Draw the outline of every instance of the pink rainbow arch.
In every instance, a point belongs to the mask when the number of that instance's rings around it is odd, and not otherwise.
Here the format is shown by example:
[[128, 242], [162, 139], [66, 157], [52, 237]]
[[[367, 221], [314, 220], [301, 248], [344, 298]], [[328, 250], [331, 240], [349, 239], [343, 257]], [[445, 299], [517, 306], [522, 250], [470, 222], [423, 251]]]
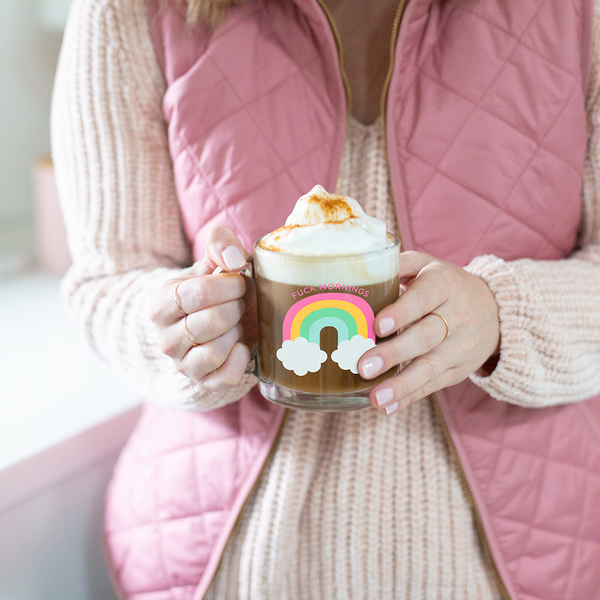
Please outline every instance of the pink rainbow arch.
[[283, 341], [290, 340], [292, 328], [294, 321], [302, 309], [310, 306], [311, 304], [319, 302], [335, 301], [352, 305], [357, 309], [364, 315], [366, 321], [368, 333], [368, 337], [376, 341], [373, 327], [374, 317], [374, 313], [371, 307], [366, 300], [355, 295], [340, 293], [324, 293], [307, 297], [293, 304], [286, 314], [283, 324]]

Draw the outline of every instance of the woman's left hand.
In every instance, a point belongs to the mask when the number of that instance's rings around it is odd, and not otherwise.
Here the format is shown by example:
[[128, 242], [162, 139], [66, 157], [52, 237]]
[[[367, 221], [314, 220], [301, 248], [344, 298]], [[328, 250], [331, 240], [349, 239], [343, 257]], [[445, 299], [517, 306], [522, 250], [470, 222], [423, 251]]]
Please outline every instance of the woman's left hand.
[[499, 350], [499, 325], [498, 310], [493, 294], [482, 279], [452, 264], [418, 252], [408, 251], [401, 253], [399, 273], [404, 290], [397, 301], [379, 312], [375, 321], [375, 330], [378, 336], [384, 337], [400, 331], [397, 336], [379, 344], [362, 356], [359, 362], [359, 372], [364, 379], [371, 379], [397, 365], [402, 365], [400, 373], [376, 385], [370, 393], [370, 402], [387, 416], [398, 411], [438, 390], [460, 382], [478, 369]]

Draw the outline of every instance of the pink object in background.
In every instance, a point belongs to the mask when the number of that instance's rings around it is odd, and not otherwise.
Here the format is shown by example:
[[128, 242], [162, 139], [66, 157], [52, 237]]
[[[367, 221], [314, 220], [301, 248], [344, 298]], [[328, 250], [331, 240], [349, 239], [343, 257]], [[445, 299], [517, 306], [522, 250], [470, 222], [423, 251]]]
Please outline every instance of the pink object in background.
[[36, 250], [38, 265], [43, 271], [58, 275], [63, 276], [71, 264], [71, 259], [67, 244], [67, 236], [59, 202], [52, 161], [49, 157], [40, 160], [34, 168], [35, 218]]

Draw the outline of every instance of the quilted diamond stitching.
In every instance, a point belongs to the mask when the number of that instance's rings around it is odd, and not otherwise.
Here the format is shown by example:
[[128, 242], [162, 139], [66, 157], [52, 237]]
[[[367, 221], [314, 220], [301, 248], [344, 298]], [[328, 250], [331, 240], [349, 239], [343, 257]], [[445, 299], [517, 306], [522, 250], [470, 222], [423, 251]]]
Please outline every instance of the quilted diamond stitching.
[[[549, 464], [558, 464], [579, 472], [585, 472], [586, 477], [590, 477], [600, 480], [600, 475], [590, 468], [548, 456], [553, 446], [552, 442], [557, 424], [556, 419], [551, 422], [552, 429], [544, 452], [527, 451], [522, 448], [516, 448], [507, 443], [505, 439], [506, 430], [502, 430], [502, 436], [500, 441], [496, 442], [486, 438], [480, 438], [488, 444], [497, 446], [498, 450], [493, 456], [494, 461], [493, 474], [489, 479], [492, 483], [495, 479], [497, 467], [503, 450], [507, 449], [520, 454], [532, 456], [541, 460], [544, 466], [544, 481], [537, 487], [538, 497], [536, 503], [539, 507], [539, 501], [548, 469]], [[563, 538], [570, 547], [571, 563], [572, 567], [579, 545], [582, 541], [600, 547], [600, 541], [586, 536], [582, 528], [584, 524], [583, 515], [590, 514], [584, 509], [578, 516], [578, 530], [573, 536], [549, 527], [540, 526], [529, 520], [523, 520], [511, 515], [512, 516], [493, 514], [492, 519], [497, 522], [518, 523], [523, 529], [529, 531], [529, 538], [537, 532], [542, 532]], [[569, 571], [568, 585], [566, 583], [564, 593], [561, 598], [569, 598], [568, 590], [572, 583], [576, 574], [573, 567]], [[511, 569], [518, 571], [521, 557], [509, 557], [505, 554], [507, 558], [507, 564], [512, 565]], [[515, 588], [529, 597], [534, 597], [530, 591], [517, 583], [518, 575], [515, 579]], [[583, 505], [587, 508], [590, 506], [590, 491], [588, 485]], [[480, 489], [487, 503], [493, 500], [489, 495], [490, 489]], [[466, 437], [479, 437], [469, 433]], [[488, 458], [491, 453], [487, 453]]]
[[[273, 94], [273, 92], [287, 84], [290, 80], [301, 76], [315, 94], [318, 98], [320, 94], [316, 93], [313, 86], [310, 83], [304, 72], [309, 66], [317, 61], [314, 57], [302, 65], [294, 65], [294, 69], [290, 70], [286, 77], [271, 87], [265, 89], [258, 95], [250, 99], [242, 98], [238, 95], [236, 86], [232, 84], [218, 62], [210, 55], [205, 58], [212, 63], [222, 75], [224, 81], [229, 85], [230, 89], [236, 96], [240, 102], [240, 106], [234, 111], [225, 116], [225, 119], [238, 112], [248, 112], [250, 108], [261, 100]], [[275, 154], [277, 154], [277, 150], [271, 143], [269, 139], [264, 136], [263, 137]], [[210, 127], [213, 128], [221, 122], [218, 122]], [[255, 122], [259, 131], [262, 131], [256, 122]], [[251, 114], [247, 115], [254, 120]]]
[[[490, 199], [483, 196], [463, 183], [457, 181], [444, 172], [437, 169], [433, 164], [429, 163], [420, 156], [414, 155], [417, 158], [427, 164], [435, 170], [435, 172], [475, 195], [498, 212], [506, 215], [524, 227], [532, 231], [541, 237], [550, 245], [558, 251], [562, 253], [562, 249], [560, 248], [540, 232], [535, 229], [532, 225], [523, 221], [502, 207], [500, 207]], [[493, 219], [492, 219], [478, 241], [473, 244], [474, 250], [482, 239], [485, 239], [485, 233], [490, 230], [493, 224]], [[423, 193], [433, 181], [433, 177], [423, 190]]]
[[[291, 176], [289, 169], [294, 165], [302, 161], [308, 156], [313, 153], [322, 150], [324, 144], [327, 144], [327, 141], [319, 140], [317, 143], [303, 154], [292, 161], [285, 163], [282, 161], [282, 166], [280, 170], [270, 174], [266, 178], [244, 192], [246, 195], [250, 195], [282, 174], [287, 173]], [[181, 142], [185, 146], [184, 150], [189, 158], [198, 174], [211, 190], [219, 202], [222, 209], [226, 206], [217, 191], [195, 156], [193, 150], [184, 138], [180, 136], [179, 138]]]
[[[474, 12], [463, 6], [459, 8], [464, 12], [470, 14], [507, 35], [516, 39], [519, 37], [509, 30], [504, 28], [481, 15]], [[520, 46], [526, 49], [540, 58], [569, 75], [574, 76], [571, 72], [529, 46], [521, 39], [519, 42]], [[537, 10], [541, 9], [544, 0], [541, 0]]]
[[[173, 583], [171, 575], [166, 568], [164, 542], [164, 538], [161, 532], [161, 523], [157, 518], [153, 524], [156, 531], [156, 536], [161, 569], [162, 571], [162, 581], [167, 582], [168, 587], [172, 588]], [[157, 510], [159, 505], [158, 498], [158, 487], [160, 479], [160, 475], [159, 471], [160, 467], [160, 460], [156, 460], [154, 464], [156, 472], [153, 481], [153, 493], [154, 509], [153, 513], [157, 515]], [[171, 589], [169, 591], [169, 596], [173, 598]]]
[[[528, 167], [542, 149], [561, 162], [579, 174], [579, 170], [565, 159], [543, 145], [544, 141], [550, 133], [556, 123], [564, 113], [578, 88], [575, 76], [543, 56], [543, 58], [573, 78], [573, 87], [568, 97], [563, 102], [562, 106], [542, 137], [537, 140], [531, 137], [528, 133], [481, 105], [502, 72], [505, 64], [509, 63], [517, 48], [523, 48], [539, 57], [539, 54], [521, 42], [534, 21], [545, 0], [540, 0], [529, 21], [518, 36], [511, 34], [515, 39], [515, 44], [501, 64], [498, 70], [476, 103], [424, 71], [423, 67], [429, 58], [436, 44], [432, 44], [429, 50], [420, 62], [417, 68], [419, 76], [427, 77], [438, 85], [456, 94], [464, 100], [473, 104], [473, 108], [456, 132], [443, 153], [438, 159], [437, 164], [432, 163], [409, 147], [405, 148], [407, 153], [422, 161], [433, 169], [428, 181], [421, 190], [422, 196], [438, 173], [471, 192], [494, 207], [498, 208], [497, 204], [452, 178], [449, 174], [441, 170], [439, 166], [451, 150], [469, 120], [476, 111], [480, 110], [498, 119], [535, 143], [536, 147], [522, 171], [515, 178], [512, 186], [502, 202], [502, 212], [539, 236], [558, 251], [562, 252], [561, 248], [541, 232], [536, 230], [531, 223], [526, 223], [506, 207], [507, 202]], [[472, 12], [459, 7], [459, 9], [503, 31], [504, 29]], [[450, 19], [446, 19], [445, 23], [440, 29], [440, 33], [447, 24]], [[396, 116], [396, 128], [400, 117]], [[473, 248], [477, 248], [479, 242], [475, 242]], [[485, 232], [479, 239], [485, 239]], [[492, 220], [485, 231], [493, 224]]]
[[[549, 126], [547, 130], [539, 140], [534, 138], [528, 133], [518, 127], [513, 123], [511, 123], [502, 116], [495, 113], [486, 107], [475, 105], [474, 109], [478, 110], [490, 115], [529, 139], [536, 143], [540, 147], [537, 149], [544, 149], [572, 170], [579, 175], [580, 171], [576, 166], [571, 164], [563, 157], [558, 155], [550, 149], [542, 145], [543, 141], [550, 132], [567, 107], [573, 96], [577, 91], [577, 83], [574, 81], [572, 90], [568, 98], [566, 98], [563, 106]], [[438, 85], [460, 97], [467, 102], [475, 104], [468, 97], [425, 72], [421, 72], [421, 75], [433, 81]], [[424, 160], [421, 156], [409, 150], [414, 155]], [[465, 120], [465, 124], [469, 119], [473, 113], [471, 113]], [[453, 141], [448, 147], [448, 151], [453, 144]], [[438, 162], [438, 164], [443, 161], [443, 156]], [[456, 136], [460, 135], [461, 128]], [[431, 166], [438, 166], [432, 164]]]
[[[329, 143], [330, 139], [326, 136], [316, 141], [314, 146], [301, 156], [295, 158], [292, 162], [284, 160], [270, 141], [258, 126], [249, 111], [254, 103], [258, 102], [274, 89], [287, 83], [291, 78], [301, 76], [306, 83], [308, 79], [303, 71], [315, 60], [313, 58], [296, 71], [292, 71], [287, 77], [271, 89], [265, 90], [252, 101], [241, 106], [224, 117], [220, 122], [238, 113], [244, 112], [257, 126], [256, 131], [266, 143], [272, 152], [280, 160], [282, 167], [276, 174], [270, 173], [264, 181], [255, 185], [251, 191], [258, 189], [263, 185], [274, 178], [285, 173], [300, 190], [299, 184], [291, 171], [290, 167], [302, 160], [313, 152], [320, 150]], [[221, 208], [225, 208], [226, 204], [209, 178], [202, 168], [199, 161], [188, 140], [179, 132], [178, 139], [184, 145], [188, 157], [194, 166], [195, 170], [212, 192], [217, 200]], [[227, 79], [215, 60], [211, 61], [219, 70], [232, 91], [237, 95], [235, 88]], [[219, 123], [211, 125], [215, 128]], [[231, 219], [235, 220], [234, 216], [230, 215]]]
[[[284, 166], [281, 172], [285, 172], [299, 189], [299, 183], [295, 179], [289, 168], [292, 163], [283, 159], [271, 142], [264, 134], [249, 112], [251, 106], [273, 92], [272, 91], [285, 84], [293, 77], [301, 76], [305, 83], [313, 92], [315, 98], [319, 98], [320, 94], [316, 91], [312, 82], [305, 72], [311, 65], [320, 58], [316, 55], [309, 60], [305, 64], [295, 65], [293, 70], [290, 71], [286, 77], [271, 88], [264, 89], [261, 94], [251, 100], [238, 98], [242, 104], [237, 111], [245, 112], [248, 116], [257, 126], [257, 131], [261, 136], [273, 153], [281, 162]], [[236, 88], [231, 83], [217, 61], [212, 56], [206, 56], [223, 76], [223, 80], [227, 82], [232, 92], [237, 96]], [[222, 207], [224, 203], [204, 173], [200, 173], [206, 183], [207, 182]], [[328, 138], [324, 138], [315, 145], [315, 150], [322, 147], [328, 142]], [[272, 28], [271, 32], [279, 38], [279, 32]], [[311, 152], [308, 152], [301, 157], [296, 158], [295, 162], [299, 161]], [[269, 23], [269, 19], [263, 19], [263, 22]], [[227, 33], [232, 29], [229, 28], [223, 32]], [[193, 152], [189, 152], [190, 157], [194, 156]], [[185, 145], [190, 148], [189, 142]], [[199, 167], [197, 159], [195, 164]], [[231, 117], [233, 113], [226, 116]], [[213, 127], [217, 126], [213, 123]], [[258, 189], [259, 185], [254, 189]]]
[[[519, 39], [523, 36], [528, 26], [532, 23], [535, 16], [539, 10], [544, 0], [539, 0], [538, 5], [527, 27], [526, 26], [519, 37], [515, 39], [515, 45], [507, 57], [506, 61], [518, 46]], [[436, 44], [431, 44], [429, 51], [424, 55], [417, 67], [418, 74], [424, 74], [423, 68], [425, 63], [429, 60]], [[473, 111], [477, 108], [479, 103], [485, 96], [496, 81], [498, 76], [502, 70], [503, 62], [498, 71], [489, 83], [487, 87], [481, 95], [480, 99], [474, 106]], [[447, 26], [450, 19], [448, 17], [439, 29], [438, 37], [442, 35], [443, 29]], [[450, 142], [448, 148], [452, 146], [456, 138], [462, 129], [461, 127], [455, 137]], [[407, 93], [410, 86], [407, 86], [406, 91]], [[472, 113], [471, 112], [465, 121], [470, 117]], [[397, 119], [395, 125], [399, 125]], [[443, 155], [440, 161], [443, 160]]]
[[[120, 528], [114, 528], [109, 531], [107, 535], [119, 535], [146, 528], [153, 528], [156, 522], [162, 522], [181, 521], [198, 518], [198, 514], [188, 514], [190, 515], [172, 516], [162, 519], [158, 516], [151, 521], [139, 522], [135, 524]], [[201, 514], [211, 514], [228, 513], [230, 509], [226, 508], [221, 509], [206, 510]]]

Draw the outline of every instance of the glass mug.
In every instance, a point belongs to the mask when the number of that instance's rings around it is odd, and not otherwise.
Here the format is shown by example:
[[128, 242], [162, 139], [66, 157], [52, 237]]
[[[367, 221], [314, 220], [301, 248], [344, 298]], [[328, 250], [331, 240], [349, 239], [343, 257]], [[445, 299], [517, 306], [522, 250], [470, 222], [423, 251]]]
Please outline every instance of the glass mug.
[[368, 394], [373, 385], [398, 372], [394, 368], [372, 380], [365, 380], [357, 373], [358, 358], [378, 342], [373, 327], [375, 315], [399, 297], [399, 282], [398, 277], [400, 240], [388, 232], [389, 248], [359, 254], [310, 256], [291, 254], [261, 247], [261, 238], [253, 245], [252, 274], [256, 287], [259, 329], [257, 347], [254, 352], [251, 370], [258, 378], [261, 393], [270, 401], [289, 408], [317, 411], [347, 411], [369, 407]]

